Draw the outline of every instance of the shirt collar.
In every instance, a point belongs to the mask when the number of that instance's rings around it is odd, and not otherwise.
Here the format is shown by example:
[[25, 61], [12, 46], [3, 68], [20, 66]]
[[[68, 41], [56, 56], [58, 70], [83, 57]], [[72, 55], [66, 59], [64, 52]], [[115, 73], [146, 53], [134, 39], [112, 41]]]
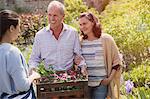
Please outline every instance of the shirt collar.
[[[66, 32], [68, 28], [66, 24], [64, 22], [63, 25], [63, 31], [62, 29], [63, 33], [65, 30]], [[47, 27], [46, 25], [46, 31], [50, 31], [50, 23]]]

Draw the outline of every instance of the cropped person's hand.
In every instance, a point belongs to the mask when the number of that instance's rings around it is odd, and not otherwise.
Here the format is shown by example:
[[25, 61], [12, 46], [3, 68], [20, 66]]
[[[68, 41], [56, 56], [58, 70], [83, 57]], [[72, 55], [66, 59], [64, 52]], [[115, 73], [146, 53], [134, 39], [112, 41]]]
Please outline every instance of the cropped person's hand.
[[31, 72], [33, 73], [29, 76], [29, 80], [32, 82], [36, 79], [38, 79], [42, 76], [40, 74], [34, 71]]
[[38, 79], [42, 76], [40, 74], [34, 71], [32, 71], [32, 75], [31, 75], [34, 79]]
[[37, 68], [29, 68], [29, 75], [33, 75], [32, 74], [33, 71], [37, 71]]

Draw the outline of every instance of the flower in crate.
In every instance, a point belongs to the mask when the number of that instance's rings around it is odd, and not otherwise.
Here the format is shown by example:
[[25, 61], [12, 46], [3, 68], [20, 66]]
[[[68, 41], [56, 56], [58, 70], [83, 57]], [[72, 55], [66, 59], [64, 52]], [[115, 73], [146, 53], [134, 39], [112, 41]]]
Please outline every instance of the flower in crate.
[[68, 74], [66, 72], [59, 75], [60, 80], [66, 81], [67, 79]]
[[69, 69], [68, 74], [71, 80], [76, 80], [77, 73], [75, 71], [71, 70], [70, 71]]
[[[59, 82], [68, 82], [72, 80], [75, 80], [76, 79], [75, 75], [71, 75], [67, 72], [65, 72], [63, 73], [57, 74], [57, 79], [56, 77], [58, 83]], [[73, 74], [73, 73], [72, 72], [72, 74]]]
[[133, 89], [134, 85], [132, 81], [129, 80], [125, 82], [125, 88], [127, 93], [130, 94], [132, 91], [132, 87]]
[[40, 65], [38, 71], [41, 75], [42, 76], [40, 81], [43, 82], [58, 83], [62, 82], [61, 83], [65, 82], [76, 81], [84, 80], [84, 77], [81, 72], [81, 69], [79, 68], [76, 70], [70, 69], [72, 70], [62, 71], [56, 71], [52, 68], [54, 67], [50, 65], [49, 68], [46, 69], [42, 63], [41, 67]]

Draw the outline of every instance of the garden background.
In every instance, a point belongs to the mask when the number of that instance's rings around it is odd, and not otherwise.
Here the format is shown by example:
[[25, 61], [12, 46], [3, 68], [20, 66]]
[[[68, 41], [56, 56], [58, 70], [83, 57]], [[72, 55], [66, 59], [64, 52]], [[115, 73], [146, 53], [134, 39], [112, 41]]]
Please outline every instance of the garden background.
[[[121, 88], [120, 90], [122, 99], [150, 99], [150, 0], [110, 0], [109, 4], [108, 4], [102, 12], [98, 12], [96, 9], [91, 7], [92, 6], [87, 6], [83, 0], [64, 0], [63, 3], [65, 4], [66, 10], [65, 23], [70, 25], [74, 27], [79, 31], [78, 18], [81, 12], [89, 11], [90, 12], [94, 13], [98, 18], [100, 23], [101, 23], [103, 31], [104, 32], [111, 34], [114, 38], [118, 46], [120, 51], [123, 56], [123, 68], [121, 84]], [[47, 21], [46, 12], [35, 13], [30, 9], [23, 7], [19, 7], [15, 6], [14, 9], [16, 12], [20, 13], [21, 23], [21, 28], [22, 34], [16, 42], [14, 42], [23, 52], [23, 53], [26, 58], [27, 62], [28, 62], [31, 53], [34, 37], [37, 31], [48, 24]], [[0, 10], [4, 9], [4, 6], [0, 6]]]

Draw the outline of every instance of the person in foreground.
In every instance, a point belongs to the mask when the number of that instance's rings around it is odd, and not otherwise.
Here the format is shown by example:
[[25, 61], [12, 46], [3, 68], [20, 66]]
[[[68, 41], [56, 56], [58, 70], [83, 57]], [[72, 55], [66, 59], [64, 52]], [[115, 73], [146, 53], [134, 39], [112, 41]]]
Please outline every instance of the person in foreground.
[[[98, 24], [98, 19], [91, 13], [85, 12], [80, 15], [79, 18], [80, 29], [82, 34], [81, 46], [82, 50], [82, 54], [85, 59], [87, 65], [88, 77], [88, 82], [90, 98], [93, 99], [106, 99], [104, 98], [109, 97], [112, 99], [118, 99], [119, 97], [119, 86], [121, 70], [121, 60], [117, 46], [113, 38], [113, 37], [108, 34], [102, 33], [102, 31], [99, 22]], [[75, 61], [76, 61], [79, 59], [77, 58]], [[114, 88], [118, 88], [116, 89], [114, 91]]]
[[32, 84], [33, 80], [39, 78], [40, 76], [38, 73], [34, 72], [29, 76], [28, 75], [28, 68], [25, 59], [19, 49], [11, 44], [14, 40], [16, 40], [19, 35], [20, 29], [20, 25], [19, 18], [18, 14], [10, 10], [3, 10], [1, 11], [0, 12], [0, 99], [36, 99], [32, 86]]
[[[49, 26], [45, 27], [38, 32], [37, 32], [35, 37], [33, 46], [32, 51], [31, 57], [30, 58], [29, 63], [31, 70], [36, 70], [36, 68], [41, 61], [43, 61], [46, 69], [49, 69], [51, 64], [53, 70], [60, 71], [64, 71], [69, 70], [72, 68], [73, 64], [74, 56], [77, 55], [81, 56], [81, 48], [79, 39], [77, 31], [72, 27], [64, 23], [63, 23], [65, 15], [65, 8], [63, 4], [61, 2], [57, 1], [51, 1], [48, 6], [47, 10]], [[79, 65], [83, 68], [80, 70], [84, 72], [84, 66], [85, 64], [83, 60]]]

